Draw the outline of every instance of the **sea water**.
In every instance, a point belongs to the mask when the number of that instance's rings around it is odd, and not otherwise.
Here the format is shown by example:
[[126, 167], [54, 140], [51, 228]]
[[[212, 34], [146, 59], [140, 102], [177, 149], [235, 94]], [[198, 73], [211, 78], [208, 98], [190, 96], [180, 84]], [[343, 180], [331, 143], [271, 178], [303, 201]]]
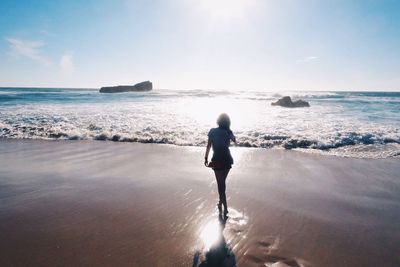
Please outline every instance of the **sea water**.
[[[273, 149], [291, 149], [343, 156], [373, 158], [400, 157], [400, 92], [278, 92], [187, 90], [165, 90], [159, 89], [147, 92], [135, 92], [112, 94], [104, 94], [95, 89], [29, 88], [0, 88], [0, 138], [56, 139], [75, 140], [99, 140], [125, 142], [159, 143], [190, 146], [205, 146], [209, 129], [216, 126], [216, 119], [221, 112], [229, 113], [232, 123], [231, 127], [237, 138], [237, 146]], [[285, 95], [290, 95], [294, 100], [301, 99], [310, 102], [311, 108], [284, 108], [270, 104]]]

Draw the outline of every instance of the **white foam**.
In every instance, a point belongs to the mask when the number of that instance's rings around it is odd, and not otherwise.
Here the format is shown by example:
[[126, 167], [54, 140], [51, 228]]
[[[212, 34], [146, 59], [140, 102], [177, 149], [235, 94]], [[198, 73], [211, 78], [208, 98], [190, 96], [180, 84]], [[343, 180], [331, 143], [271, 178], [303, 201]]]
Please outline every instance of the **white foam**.
[[[272, 93], [260, 93], [242, 92], [236, 93], [216, 92], [184, 92], [182, 97], [175, 91], [162, 93], [154, 92], [148, 97], [141, 93], [140, 98], [130, 99], [130, 95], [110, 96], [109, 100], [104, 96], [93, 93], [93, 97], [101, 97], [101, 101], [95, 101], [79, 103], [45, 103], [0, 106], [0, 137], [16, 138], [85, 139], [163, 143], [182, 145], [204, 145], [210, 128], [215, 126], [216, 117], [222, 112], [227, 112], [231, 117], [233, 130], [240, 146], [300, 148], [307, 151], [319, 151], [326, 154], [328, 148], [330, 154], [359, 157], [390, 157], [398, 154], [398, 144], [400, 140], [400, 130], [397, 113], [386, 110], [363, 111], [361, 106], [325, 101], [320, 101], [320, 97], [335, 95], [337, 93], [309, 93], [308, 97], [317, 97], [311, 104], [311, 108], [287, 109], [270, 105], [271, 99], [278, 97]], [[369, 149], [356, 149], [357, 145]], [[373, 120], [369, 116], [376, 116]]]

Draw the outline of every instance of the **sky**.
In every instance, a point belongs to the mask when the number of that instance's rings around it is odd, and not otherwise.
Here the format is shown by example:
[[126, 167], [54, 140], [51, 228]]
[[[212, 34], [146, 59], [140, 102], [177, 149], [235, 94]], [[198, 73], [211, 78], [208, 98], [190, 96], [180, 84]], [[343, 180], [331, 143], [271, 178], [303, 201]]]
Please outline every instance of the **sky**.
[[122, 84], [132, 84], [150, 79], [156, 88], [183, 89], [283, 91], [288, 90], [355, 90], [400, 91], [400, 1], [396, 0], [190, 0], [68, 0], [63, 1], [55, 0], [0, 0], [0, 86], [66, 87], [89, 88]]

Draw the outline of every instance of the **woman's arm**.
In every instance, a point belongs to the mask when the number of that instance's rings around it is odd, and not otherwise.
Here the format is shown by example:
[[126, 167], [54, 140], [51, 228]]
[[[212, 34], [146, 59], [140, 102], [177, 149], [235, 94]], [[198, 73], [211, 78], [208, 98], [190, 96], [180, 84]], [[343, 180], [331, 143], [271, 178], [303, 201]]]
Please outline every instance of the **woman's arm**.
[[230, 134], [231, 141], [232, 140], [237, 146], [236, 138], [233, 133], [232, 131]]
[[206, 167], [208, 164], [208, 157], [209, 153], [212, 143], [210, 138], [208, 138], [208, 140], [206, 148], [205, 158], [205, 162], [204, 163]]

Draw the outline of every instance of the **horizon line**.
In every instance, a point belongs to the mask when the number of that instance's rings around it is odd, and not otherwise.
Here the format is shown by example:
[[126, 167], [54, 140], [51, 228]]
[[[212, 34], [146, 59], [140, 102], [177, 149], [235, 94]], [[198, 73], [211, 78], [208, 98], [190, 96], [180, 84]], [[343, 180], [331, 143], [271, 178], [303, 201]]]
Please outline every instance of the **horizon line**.
[[[154, 88], [150, 91], [157, 90], [166, 90], [189, 91], [194, 91], [198, 90], [207, 91], [231, 91], [242, 92], [246, 91], [253, 92], [267, 92], [276, 93], [280, 91], [283, 92], [290, 92], [294, 91], [303, 92], [400, 92], [400, 89], [387, 89], [383, 90], [376, 91], [378, 90], [358, 89], [344, 89], [327, 90], [325, 89], [317, 90], [291, 89], [285, 89], [267, 90], [245, 89], [216, 89], [218, 88], [213, 89], [199, 88], [195, 89], [167, 88]], [[0, 86], [0, 89], [14, 88], [19, 89], [68, 89], [77, 90], [81, 89], [92, 90], [98, 90], [102, 87], [64, 87], [32, 86]]]

